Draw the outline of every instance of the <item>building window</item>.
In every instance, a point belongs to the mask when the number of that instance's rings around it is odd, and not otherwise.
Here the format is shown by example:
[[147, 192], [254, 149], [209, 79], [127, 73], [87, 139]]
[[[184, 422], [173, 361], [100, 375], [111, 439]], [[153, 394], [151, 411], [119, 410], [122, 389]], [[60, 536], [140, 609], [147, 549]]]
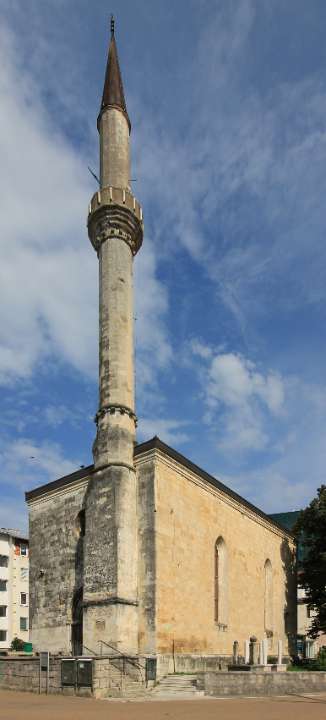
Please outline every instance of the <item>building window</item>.
[[225, 543], [222, 537], [219, 537], [215, 544], [215, 621], [221, 629], [226, 629], [228, 622], [228, 583], [227, 552]]
[[83, 537], [85, 536], [86, 524], [86, 519], [85, 510], [83, 509], [78, 513], [77, 518], [77, 533], [78, 537]]
[[20, 630], [23, 631], [27, 631], [28, 628], [27, 623], [27, 618], [25, 617], [20, 617]]
[[0, 591], [6, 591], [7, 589], [7, 580], [0, 579]]
[[0, 606], [0, 617], [6, 617], [7, 615], [7, 606]]
[[20, 593], [20, 598], [21, 598], [20, 602], [22, 606], [26, 606], [27, 604], [27, 594], [25, 593]]
[[312, 640], [305, 638], [305, 657], [309, 659], [312, 659], [316, 657], [316, 648], [314, 640]]
[[20, 571], [21, 581], [27, 581], [28, 579], [28, 568], [21, 568]]
[[3, 630], [0, 630], [0, 642], [5, 642], [7, 639], [7, 631]]
[[268, 637], [273, 637], [273, 576], [271, 560], [267, 559], [264, 566], [264, 623], [265, 631]]
[[9, 559], [8, 556], [4, 555], [0, 555], [0, 567], [8, 567], [8, 563]]
[[21, 544], [20, 548], [20, 552], [21, 556], [28, 556], [28, 546], [25, 544]]

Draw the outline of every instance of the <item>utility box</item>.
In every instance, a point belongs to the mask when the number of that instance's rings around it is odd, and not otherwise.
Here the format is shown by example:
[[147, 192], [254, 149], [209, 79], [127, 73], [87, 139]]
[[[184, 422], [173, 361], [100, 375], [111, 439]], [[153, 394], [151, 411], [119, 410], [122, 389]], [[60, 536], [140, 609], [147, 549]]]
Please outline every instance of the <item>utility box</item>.
[[61, 685], [67, 687], [75, 687], [76, 683], [76, 661], [73, 659], [65, 659], [61, 661]]
[[77, 687], [92, 687], [93, 664], [91, 659], [78, 659], [77, 662]]

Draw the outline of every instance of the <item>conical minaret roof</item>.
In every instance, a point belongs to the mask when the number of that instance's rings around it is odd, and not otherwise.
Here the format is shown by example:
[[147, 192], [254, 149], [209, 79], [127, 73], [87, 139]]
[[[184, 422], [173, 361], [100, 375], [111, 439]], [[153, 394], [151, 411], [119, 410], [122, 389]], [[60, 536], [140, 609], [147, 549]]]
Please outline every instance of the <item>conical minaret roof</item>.
[[111, 16], [111, 36], [108, 55], [103, 93], [100, 111], [98, 119], [98, 126], [102, 113], [109, 107], [113, 107], [122, 111], [126, 118], [130, 129], [131, 125], [127, 110], [119, 62], [117, 49], [114, 32], [114, 20]]

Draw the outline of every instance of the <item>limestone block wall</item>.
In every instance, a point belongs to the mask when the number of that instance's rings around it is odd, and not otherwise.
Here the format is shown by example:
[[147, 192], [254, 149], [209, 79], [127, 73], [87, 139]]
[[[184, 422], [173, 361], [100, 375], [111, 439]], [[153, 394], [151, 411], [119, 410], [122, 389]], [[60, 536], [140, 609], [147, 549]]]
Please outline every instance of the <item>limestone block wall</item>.
[[280, 673], [274, 672], [262, 673], [240, 672], [224, 672], [214, 673], [210, 672], [204, 674], [204, 686], [205, 694], [216, 697], [233, 696], [254, 696], [285, 695], [289, 694], [326, 692], [326, 673], [322, 672], [284, 672]]
[[138, 639], [139, 653], [146, 653], [150, 654], [156, 652], [156, 638], [155, 634], [156, 628], [156, 552], [155, 529], [155, 462], [151, 457], [146, 459], [136, 458], [137, 480], [138, 495], [137, 500], [138, 533]]
[[[207, 483], [193, 472], [162, 453], [155, 453], [155, 554], [156, 572], [155, 605], [156, 652], [165, 654], [231, 655], [234, 639], [240, 642], [239, 652], [243, 653], [244, 641], [254, 634], [260, 639], [266, 638], [265, 617], [265, 593], [266, 589], [265, 566], [266, 560], [270, 561], [272, 569], [271, 609], [268, 616], [272, 618], [271, 636], [269, 640], [269, 653], [276, 654], [278, 638], [283, 641], [284, 654], [288, 651], [287, 632], [295, 634], [296, 596], [295, 578], [293, 569], [294, 549], [290, 537], [271, 523]], [[215, 618], [215, 578], [214, 555], [216, 540], [223, 538], [226, 551], [226, 570], [223, 582], [226, 587], [226, 610], [224, 623], [219, 624]]]
[[71, 652], [71, 638], [72, 604], [74, 593], [83, 583], [83, 538], [80, 534], [78, 515], [84, 505], [87, 484], [89, 477], [55, 492], [47, 494], [30, 503], [30, 629], [34, 650], [48, 650], [54, 653], [62, 652], [67, 653]]
[[[0, 657], [0, 689], [33, 692], [38, 693], [40, 688], [39, 671], [40, 662], [38, 657]], [[57, 658], [50, 658], [49, 689], [49, 693], [59, 693], [62, 691], [61, 686], [61, 659]], [[41, 672], [41, 692], [45, 692], [46, 688], [46, 672]]]

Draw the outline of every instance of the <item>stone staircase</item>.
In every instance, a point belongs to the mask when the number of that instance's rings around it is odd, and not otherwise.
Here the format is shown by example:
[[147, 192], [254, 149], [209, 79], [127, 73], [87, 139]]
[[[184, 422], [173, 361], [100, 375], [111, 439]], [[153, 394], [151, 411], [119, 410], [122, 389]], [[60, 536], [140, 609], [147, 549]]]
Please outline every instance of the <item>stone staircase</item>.
[[160, 680], [152, 690], [148, 691], [148, 695], [152, 699], [160, 699], [167, 698], [184, 700], [185, 699], [193, 699], [201, 697], [205, 694], [197, 689], [197, 676], [188, 674], [183, 675], [171, 674], [160, 679]]
[[139, 676], [138, 680], [125, 673], [123, 673], [111, 663], [109, 667], [109, 682], [107, 685], [102, 697], [115, 699], [113, 698], [139, 698], [146, 695], [146, 687], [140, 676]]

